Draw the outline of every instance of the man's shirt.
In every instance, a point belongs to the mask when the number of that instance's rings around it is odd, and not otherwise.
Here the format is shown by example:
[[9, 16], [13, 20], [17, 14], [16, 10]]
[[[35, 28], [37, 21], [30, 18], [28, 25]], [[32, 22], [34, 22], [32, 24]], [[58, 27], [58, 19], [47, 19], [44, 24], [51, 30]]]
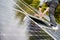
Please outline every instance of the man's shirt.
[[53, 1], [57, 3], [58, 3], [58, 0], [40, 0], [40, 2], [39, 6], [41, 6], [41, 8], [43, 4], [47, 2], [49, 3], [49, 2]]

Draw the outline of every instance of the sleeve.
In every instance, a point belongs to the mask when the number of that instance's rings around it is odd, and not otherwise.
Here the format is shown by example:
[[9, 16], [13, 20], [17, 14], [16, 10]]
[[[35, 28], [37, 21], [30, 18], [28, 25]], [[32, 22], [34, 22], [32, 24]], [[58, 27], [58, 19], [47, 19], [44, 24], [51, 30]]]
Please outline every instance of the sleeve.
[[44, 5], [44, 0], [40, 0], [39, 7], [42, 7], [43, 3]]

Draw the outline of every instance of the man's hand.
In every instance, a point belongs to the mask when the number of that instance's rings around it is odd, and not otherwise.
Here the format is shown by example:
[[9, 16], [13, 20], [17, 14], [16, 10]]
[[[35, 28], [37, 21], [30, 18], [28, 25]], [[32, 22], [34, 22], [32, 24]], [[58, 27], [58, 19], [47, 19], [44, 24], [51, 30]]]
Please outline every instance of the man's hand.
[[46, 15], [44, 13], [40, 13], [39, 16], [40, 17], [44, 17]]
[[41, 18], [45, 16], [45, 14], [41, 13], [33, 15], [40, 18]]

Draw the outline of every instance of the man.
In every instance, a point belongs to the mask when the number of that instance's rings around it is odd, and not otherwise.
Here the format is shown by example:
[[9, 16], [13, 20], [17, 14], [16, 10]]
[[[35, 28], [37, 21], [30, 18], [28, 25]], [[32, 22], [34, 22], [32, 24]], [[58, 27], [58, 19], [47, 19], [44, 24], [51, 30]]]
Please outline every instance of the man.
[[[39, 9], [39, 14], [35, 14], [35, 16], [38, 16], [42, 18], [46, 13], [48, 10], [49, 13], [50, 21], [52, 28], [52, 29], [57, 30], [58, 30], [58, 26], [57, 26], [54, 15], [59, 3], [58, 0], [40, 0]], [[42, 13], [41, 9], [42, 11], [42, 6], [45, 2], [46, 3], [48, 7], [47, 6], [46, 10]]]

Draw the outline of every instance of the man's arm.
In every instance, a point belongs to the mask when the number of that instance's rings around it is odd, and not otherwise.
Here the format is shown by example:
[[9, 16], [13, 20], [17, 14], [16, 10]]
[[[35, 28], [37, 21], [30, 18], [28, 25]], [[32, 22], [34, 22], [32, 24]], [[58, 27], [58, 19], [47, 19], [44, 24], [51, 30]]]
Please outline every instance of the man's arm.
[[42, 13], [42, 7], [39, 7], [39, 13]]
[[49, 11], [49, 7], [47, 7], [45, 11], [44, 10], [43, 14], [47, 14], [45, 13]]
[[42, 7], [44, 3], [44, 0], [40, 0], [39, 8], [39, 12], [42, 13]]

